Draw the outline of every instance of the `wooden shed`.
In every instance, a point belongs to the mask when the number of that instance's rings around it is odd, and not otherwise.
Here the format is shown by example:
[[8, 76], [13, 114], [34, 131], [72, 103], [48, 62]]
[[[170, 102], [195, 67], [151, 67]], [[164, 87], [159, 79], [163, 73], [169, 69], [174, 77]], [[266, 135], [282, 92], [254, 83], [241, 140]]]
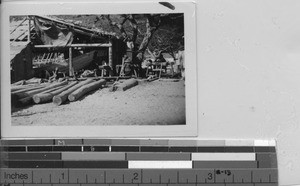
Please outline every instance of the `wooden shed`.
[[[126, 51], [126, 44], [113, 32], [109, 32], [98, 29], [93, 29], [54, 17], [33, 15], [34, 16], [28, 16], [17, 24], [15, 22], [11, 22], [11, 51], [14, 51], [11, 54], [11, 66], [12, 82], [33, 77], [35, 71], [36, 76], [38, 71], [46, 70], [51, 71], [57, 67], [62, 71], [66, 71], [66, 75], [73, 76], [79, 70], [88, 68], [91, 65], [101, 65], [106, 64], [111, 68], [113, 73], [115, 73], [116, 65], [122, 64], [122, 58]], [[22, 42], [22, 45], [18, 44]]]

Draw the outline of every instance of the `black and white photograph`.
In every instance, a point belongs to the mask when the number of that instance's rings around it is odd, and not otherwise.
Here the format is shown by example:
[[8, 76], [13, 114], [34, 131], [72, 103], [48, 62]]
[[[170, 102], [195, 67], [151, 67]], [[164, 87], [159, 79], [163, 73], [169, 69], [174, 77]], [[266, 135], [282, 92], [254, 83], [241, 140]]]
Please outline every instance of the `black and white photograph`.
[[185, 116], [184, 55], [184, 14], [118, 14], [116, 15], [74, 15], [42, 16], [38, 15], [22, 16], [10, 16], [11, 29], [10, 38], [11, 46], [11, 81], [12, 125], [120, 125], [184, 125], [186, 121]]
[[[91, 126], [95, 127], [126, 126], [187, 126], [187, 87], [191, 85], [187, 82], [186, 61], [190, 55], [197, 55], [186, 51], [186, 34], [188, 30], [184, 12], [172, 11], [177, 7], [172, 4], [165, 3], [161, 4], [155, 3], [167, 11], [141, 13], [133, 11], [126, 13], [105, 13], [101, 14], [89, 13], [29, 14], [21, 14], [9, 15], [9, 24], [7, 28], [9, 32], [9, 54], [10, 108], [10, 127], [78, 127]], [[189, 64], [196, 64], [195, 60]]]

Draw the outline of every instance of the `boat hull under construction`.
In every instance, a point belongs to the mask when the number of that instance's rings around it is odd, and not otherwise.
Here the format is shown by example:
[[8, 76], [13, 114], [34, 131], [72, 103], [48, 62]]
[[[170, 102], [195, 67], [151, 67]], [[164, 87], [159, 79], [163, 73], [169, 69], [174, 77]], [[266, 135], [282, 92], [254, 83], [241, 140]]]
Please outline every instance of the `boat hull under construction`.
[[[55, 70], [57, 67], [60, 72], [68, 73], [69, 71], [69, 59], [66, 60], [57, 62], [53, 61], [43, 62], [33, 63], [33, 64], [35, 67], [36, 71], [47, 71], [51, 72]], [[78, 71], [85, 68], [85, 67], [89, 66], [94, 59], [95, 51], [91, 51], [91, 52], [86, 53], [73, 58], [72, 59], [72, 64], [74, 71]]]

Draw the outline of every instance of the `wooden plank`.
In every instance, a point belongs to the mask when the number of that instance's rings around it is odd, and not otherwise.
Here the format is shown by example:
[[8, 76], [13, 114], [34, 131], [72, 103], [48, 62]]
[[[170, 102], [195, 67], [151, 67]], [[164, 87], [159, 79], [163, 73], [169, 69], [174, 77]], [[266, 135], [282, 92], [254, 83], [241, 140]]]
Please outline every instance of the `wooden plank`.
[[72, 93], [68, 96], [69, 101], [75, 101], [77, 100], [84, 95], [92, 91], [96, 90], [100, 88], [107, 83], [106, 82], [104, 79], [101, 79], [101, 80], [88, 84], [80, 88]]

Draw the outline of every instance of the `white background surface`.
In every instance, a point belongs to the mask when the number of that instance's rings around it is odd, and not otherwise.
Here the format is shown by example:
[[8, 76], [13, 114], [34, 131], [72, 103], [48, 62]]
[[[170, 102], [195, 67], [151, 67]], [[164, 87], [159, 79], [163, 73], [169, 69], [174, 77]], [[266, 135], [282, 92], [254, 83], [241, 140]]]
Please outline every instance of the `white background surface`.
[[277, 139], [280, 181], [281, 185], [300, 184], [300, 126], [299, 122], [300, 116], [300, 0], [200, 0], [197, 5], [198, 65], [199, 139], [211, 138], [224, 139], [242, 139], [246, 138], [263, 139], [275, 138]]
[[299, 125], [300, 115], [300, 0], [198, 0], [197, 5], [197, 19], [198, 89], [198, 102], [199, 110], [198, 121], [199, 139], [269, 139], [273, 138], [277, 139], [279, 165], [280, 185], [291, 185], [300, 183], [300, 129]]

